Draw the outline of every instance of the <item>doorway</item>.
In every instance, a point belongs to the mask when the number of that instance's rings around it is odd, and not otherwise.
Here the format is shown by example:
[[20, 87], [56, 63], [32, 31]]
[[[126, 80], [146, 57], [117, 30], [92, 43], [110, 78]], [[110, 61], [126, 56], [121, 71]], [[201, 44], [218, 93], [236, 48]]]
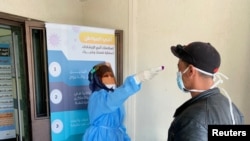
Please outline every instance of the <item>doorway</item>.
[[0, 140], [9, 141], [29, 141], [31, 137], [30, 132], [29, 107], [27, 78], [26, 69], [24, 66], [26, 66], [25, 61], [26, 63], [25, 54], [25, 49], [23, 39], [23, 28], [20, 24], [11, 22], [11, 23], [0, 21]]
[[48, 91], [46, 55], [45, 36], [45, 31], [44, 22], [37, 21], [17, 16], [0, 13], [0, 87], [0, 141], [50, 141], [50, 120], [48, 100]]

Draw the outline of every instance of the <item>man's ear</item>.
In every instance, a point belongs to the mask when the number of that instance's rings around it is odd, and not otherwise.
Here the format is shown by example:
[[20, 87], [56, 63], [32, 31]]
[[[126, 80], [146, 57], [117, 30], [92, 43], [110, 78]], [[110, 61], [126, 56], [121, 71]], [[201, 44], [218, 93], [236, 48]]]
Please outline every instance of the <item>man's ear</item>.
[[188, 72], [190, 73], [187, 73], [191, 76], [193, 76], [196, 72], [197, 74], [197, 71], [193, 65], [189, 65], [189, 69]]

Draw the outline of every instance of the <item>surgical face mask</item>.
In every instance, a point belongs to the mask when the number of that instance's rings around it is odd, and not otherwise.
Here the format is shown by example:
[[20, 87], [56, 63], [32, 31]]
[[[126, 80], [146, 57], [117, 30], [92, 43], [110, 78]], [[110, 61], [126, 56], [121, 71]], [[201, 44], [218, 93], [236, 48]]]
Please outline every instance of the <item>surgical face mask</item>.
[[106, 87], [110, 89], [115, 89], [116, 87], [116, 85], [114, 84], [105, 84]]
[[185, 88], [182, 78], [182, 75], [188, 71], [189, 67], [187, 68], [183, 71], [183, 73], [179, 71], [177, 73], [177, 84], [180, 90], [184, 92], [188, 92]]
[[[207, 90], [188, 89], [186, 89], [183, 83], [182, 76], [185, 72], [186, 73], [189, 68], [190, 67], [186, 68], [183, 72], [184, 73], [179, 72], [181, 71], [177, 72], [177, 83], [179, 88], [184, 92], [203, 92]], [[227, 76], [223, 75], [222, 73], [212, 74], [204, 71], [197, 68], [194, 68], [198, 71], [204, 74], [214, 77], [214, 81], [218, 81], [214, 83], [215, 84], [211, 86], [210, 89], [211, 89], [217, 86], [218, 84], [223, 83], [223, 81], [221, 77], [219, 76], [222, 76], [227, 79], [228, 79]], [[216, 76], [218, 79], [220, 80], [216, 80]]]

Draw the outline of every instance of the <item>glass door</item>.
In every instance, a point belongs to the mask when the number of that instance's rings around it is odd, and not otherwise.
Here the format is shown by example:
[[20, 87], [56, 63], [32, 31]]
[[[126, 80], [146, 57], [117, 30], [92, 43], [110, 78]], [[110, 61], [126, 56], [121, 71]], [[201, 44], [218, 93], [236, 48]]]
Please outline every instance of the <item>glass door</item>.
[[1, 20], [0, 22], [0, 141], [29, 141], [31, 137], [30, 132], [29, 110], [28, 105], [29, 107], [28, 94], [28, 82], [25, 66], [28, 66], [24, 63], [26, 62], [25, 57], [25, 49], [23, 39], [23, 29], [19, 24], [11, 23], [4, 24]]

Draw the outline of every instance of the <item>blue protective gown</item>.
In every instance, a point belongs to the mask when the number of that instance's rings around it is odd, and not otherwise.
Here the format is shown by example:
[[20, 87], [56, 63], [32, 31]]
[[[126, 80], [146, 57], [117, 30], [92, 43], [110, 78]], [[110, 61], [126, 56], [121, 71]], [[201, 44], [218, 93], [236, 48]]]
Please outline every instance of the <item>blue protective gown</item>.
[[125, 126], [123, 124], [125, 114], [124, 105], [123, 105], [127, 98], [132, 95], [139, 91], [141, 87], [141, 84], [137, 85], [134, 80], [133, 76], [128, 76], [130, 77], [127, 77], [123, 85], [117, 88], [112, 92], [109, 92], [103, 89], [99, 90], [100, 91], [95, 91], [90, 95], [88, 105], [88, 109], [90, 124], [90, 126], [86, 131], [83, 137], [83, 141], [130, 141], [130, 137], [127, 135]]

